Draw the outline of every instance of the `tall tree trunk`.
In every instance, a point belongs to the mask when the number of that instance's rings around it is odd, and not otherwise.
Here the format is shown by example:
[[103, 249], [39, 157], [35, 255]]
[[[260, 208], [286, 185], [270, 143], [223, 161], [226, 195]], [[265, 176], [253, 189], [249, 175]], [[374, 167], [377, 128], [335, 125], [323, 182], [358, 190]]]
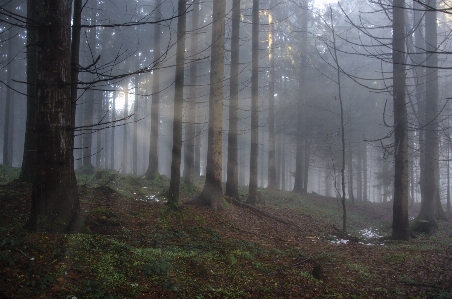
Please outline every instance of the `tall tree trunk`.
[[259, 0], [253, 0], [252, 17], [252, 64], [251, 87], [251, 140], [250, 163], [250, 176], [249, 183], [248, 202], [252, 204], [256, 203], [258, 199], [258, 157], [259, 144], [258, 111], [258, 67], [259, 35]]
[[392, 47], [393, 69], [393, 97], [394, 119], [394, 140], [396, 147], [394, 155], [395, 170], [394, 181], [393, 215], [392, 234], [393, 239], [405, 240], [409, 239], [408, 206], [408, 198], [409, 194], [408, 185], [408, 122], [406, 106], [405, 91], [406, 78], [405, 71], [405, 27], [404, 29], [405, 4], [404, 0], [393, 0], [393, 34]]
[[363, 182], [362, 177], [362, 155], [361, 144], [358, 144], [357, 153], [357, 166], [356, 173], [357, 193], [357, 199], [358, 201], [362, 201], [363, 186], [362, 183]]
[[[3, 147], [3, 163], [4, 165], [12, 167], [13, 159], [13, 149], [14, 115], [14, 108], [13, 93], [11, 92], [11, 88], [14, 88], [14, 84], [12, 80], [12, 75], [14, 63], [13, 55], [14, 47], [14, 26], [8, 30], [7, 44], [8, 42], [7, 55], [8, 60], [7, 73], [7, 82], [8, 86], [6, 92], [6, 100], [5, 115], [4, 124]], [[12, 2], [11, 0], [7, 5], [7, 10], [13, 12]]]
[[[96, 168], [101, 168], [101, 164], [102, 156], [104, 155], [102, 147], [102, 136], [103, 130], [96, 129]], [[104, 93], [98, 93], [97, 101], [97, 117], [96, 115], [97, 120], [97, 124], [101, 123], [102, 121], [103, 113], [103, 109]]]
[[171, 174], [170, 186], [168, 193], [168, 204], [176, 208], [179, 206], [179, 197], [181, 169], [182, 130], [183, 99], [184, 79], [185, 47], [186, 19], [186, 0], [178, 0], [178, 10], [177, 39], [176, 67], [175, 82], [174, 108], [173, 115], [173, 140], [172, 151]]
[[114, 171], [115, 169], [115, 136], [116, 116], [116, 107], [115, 102], [117, 94], [116, 90], [113, 94], [112, 105], [112, 121], [111, 134], [110, 153], [110, 169]]
[[[149, 158], [148, 167], [145, 174], [147, 179], [154, 179], [158, 177], [159, 173], [158, 153], [159, 149], [158, 145], [159, 139], [159, 125], [160, 119], [159, 115], [160, 103], [160, 72], [159, 68], [160, 63], [157, 62], [161, 59], [161, 51], [160, 47], [161, 33], [161, 28], [159, 22], [154, 25], [154, 39], [153, 48], [154, 61], [157, 65], [157, 68], [154, 68], [153, 73], [152, 99], [151, 110], [151, 128], [150, 141]], [[155, 6], [156, 22], [162, 18], [161, 0], [155, 0]]]
[[[439, 195], [439, 169], [438, 165], [439, 149], [438, 124], [437, 113], [438, 115], [438, 55], [433, 52], [437, 51], [437, 24], [436, 11], [427, 10], [425, 13], [425, 48], [427, 52], [426, 63], [426, 94], [425, 117], [425, 145], [425, 154], [424, 167], [425, 165], [423, 184], [424, 182], [424, 198], [422, 199], [421, 210], [417, 218], [421, 220], [429, 221], [428, 230], [429, 234], [435, 234], [439, 228], [435, 214], [435, 206], [437, 198]], [[436, 8], [436, 0], [429, 0], [425, 3], [434, 9]]]
[[189, 92], [187, 104], [187, 117], [185, 149], [184, 180], [185, 184], [189, 186], [193, 185], [194, 183], [195, 143], [196, 133], [195, 135], [196, 111], [197, 94], [196, 90], [198, 71], [197, 72], [198, 57], [197, 53], [199, 38], [198, 39], [199, 33], [197, 31], [199, 24], [199, 0], [195, 0], [193, 3], [192, 28], [192, 33], [190, 49], [190, 53], [192, 61], [189, 72]]
[[269, 141], [268, 148], [269, 146], [268, 161], [268, 189], [276, 189], [277, 185], [275, 159], [275, 97], [275, 64], [273, 44], [274, 29], [272, 16], [272, 12], [270, 11], [268, 12], [269, 20], [269, 38], [268, 36], [269, 44], [269, 63], [270, 67], [269, 72], [269, 126]]
[[36, 57], [36, 70], [39, 75], [36, 85], [38, 94], [36, 120], [37, 147], [36, 172], [32, 190], [32, 201], [31, 214], [26, 226], [30, 231], [50, 231], [65, 232], [75, 230], [80, 211], [80, 206], [74, 169], [72, 150], [73, 131], [66, 129], [72, 125], [72, 112], [70, 83], [71, 82], [70, 71], [71, 9], [72, 0], [50, 0], [44, 1], [30, 0], [28, 9], [36, 12], [36, 44], [39, 50]]
[[209, 118], [208, 139], [206, 176], [204, 188], [200, 197], [203, 202], [209, 203], [214, 211], [225, 209], [222, 191], [222, 126], [223, 94], [224, 58], [225, 26], [225, 22], [226, 0], [216, 0], [213, 4], [212, 44], [211, 51], [210, 85], [209, 108]]
[[138, 173], [138, 121], [139, 89], [139, 77], [137, 74], [135, 77], [135, 97], [134, 106], [133, 137], [132, 159], [132, 171], [133, 175], [137, 175]]
[[303, 187], [304, 193], [307, 193], [308, 189], [309, 175], [310, 162], [311, 150], [311, 143], [310, 139], [306, 138], [304, 140], [305, 145], [304, 146], [304, 160], [303, 167], [304, 165], [303, 172], [304, 170], [303, 177]]
[[[33, 182], [34, 180], [36, 169], [36, 134], [35, 130], [36, 116], [37, 89], [36, 85], [37, 79], [37, 50], [38, 46], [36, 42], [37, 38], [37, 22], [38, 16], [36, 10], [32, 9], [27, 9], [27, 45], [26, 49], [27, 53], [27, 108], [26, 129], [25, 136], [23, 157], [21, 171], [18, 179], [23, 182]], [[34, 0], [27, 0], [27, 8], [31, 8], [36, 4]]]
[[368, 202], [368, 176], [367, 171], [368, 173], [367, 164], [367, 143], [365, 142], [363, 142], [362, 147], [362, 152], [363, 178], [363, 186], [362, 201], [366, 202], [367, 200]]
[[231, 197], [238, 197], [238, 152], [238, 102], [239, 84], [238, 80], [239, 72], [239, 58], [240, 26], [240, 0], [233, 0], [232, 16], [231, 57], [230, 82], [230, 92], [229, 115], [228, 149], [227, 172], [227, 178], [225, 195]]
[[349, 147], [348, 153], [349, 151], [348, 160], [348, 173], [349, 177], [348, 182], [348, 190], [349, 198], [354, 205], [355, 200], [354, 196], [353, 183], [353, 158], [352, 149], [351, 144], [352, 146], [351, 138], [350, 136]]
[[125, 101], [124, 99], [123, 116], [124, 120], [125, 119], [123, 127], [123, 140], [122, 159], [122, 163], [121, 167], [122, 171], [122, 174], [126, 174], [128, 169], [128, 163], [129, 159], [128, 152], [128, 141], [129, 143], [128, 136], [128, 114], [129, 116], [128, 108], [129, 102], [128, 104], [129, 92], [129, 79], [126, 79], [124, 83], [123, 89]]
[[305, 82], [306, 78], [307, 58], [307, 46], [308, 38], [307, 40], [308, 20], [308, 0], [303, 0], [302, 3], [301, 38], [300, 59], [300, 70], [299, 85], [300, 91], [298, 95], [297, 114], [297, 125], [296, 148], [296, 159], [295, 182], [293, 192], [300, 194], [304, 193], [303, 164], [304, 159], [303, 152], [303, 138], [305, 138], [304, 134], [304, 110], [303, 112], [305, 102], [304, 95]]

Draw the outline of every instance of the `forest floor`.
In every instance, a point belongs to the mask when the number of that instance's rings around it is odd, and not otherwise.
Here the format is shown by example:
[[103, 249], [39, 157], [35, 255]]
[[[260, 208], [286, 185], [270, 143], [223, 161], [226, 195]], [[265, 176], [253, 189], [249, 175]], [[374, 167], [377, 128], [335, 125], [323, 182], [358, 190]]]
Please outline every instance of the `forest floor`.
[[[92, 176], [82, 175], [78, 176], [80, 194], [86, 229], [77, 234], [29, 233], [21, 228], [29, 215], [31, 186], [11, 181], [4, 168], [0, 174], [0, 298], [279, 298], [452, 298], [452, 222], [441, 222], [439, 234], [433, 238], [420, 233], [417, 238], [407, 242], [389, 240], [392, 211], [391, 204], [347, 203], [349, 235], [341, 235], [336, 227], [341, 227], [341, 209], [336, 199], [311, 194], [300, 196], [289, 192], [260, 190], [265, 202], [252, 209], [230, 203], [226, 211], [215, 213], [208, 207], [188, 202], [201, 191], [202, 179], [195, 188], [182, 187], [182, 202], [180, 211], [169, 210], [165, 204], [164, 194], [169, 182], [163, 177], [153, 183], [140, 177], [122, 176], [105, 171], [98, 171]], [[18, 170], [10, 170], [13, 179]], [[410, 212], [416, 216], [416, 206]]]

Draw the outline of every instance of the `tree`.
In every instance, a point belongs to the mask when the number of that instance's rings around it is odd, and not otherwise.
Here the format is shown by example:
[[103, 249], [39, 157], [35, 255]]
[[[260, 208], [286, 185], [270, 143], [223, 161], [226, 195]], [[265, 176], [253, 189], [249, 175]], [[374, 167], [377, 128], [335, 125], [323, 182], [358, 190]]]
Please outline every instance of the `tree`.
[[222, 188], [222, 121], [223, 99], [224, 54], [225, 28], [225, 20], [226, 0], [216, 0], [213, 4], [212, 38], [211, 53], [210, 76], [209, 113], [208, 140], [206, 174], [204, 188], [200, 196], [200, 200], [205, 203], [210, 205], [214, 211], [225, 209]]
[[275, 112], [275, 65], [274, 42], [274, 27], [272, 15], [272, 11], [268, 11], [269, 25], [270, 26], [268, 39], [269, 55], [269, 62], [270, 66], [269, 73], [269, 124], [268, 122], [269, 130], [269, 142], [268, 165], [268, 189], [276, 189], [277, 187], [275, 156]]
[[400, 240], [408, 240], [410, 236], [409, 232], [408, 211], [409, 184], [408, 177], [408, 120], [406, 107], [405, 90], [406, 86], [405, 63], [405, 4], [404, 0], [393, 0], [392, 8], [393, 10], [393, 22], [392, 27], [393, 33], [392, 42], [393, 76], [393, 99], [394, 121], [394, 142], [395, 146], [394, 159], [395, 166], [394, 185], [393, 213], [392, 238]]
[[[27, 9], [27, 24], [26, 22], [27, 31], [27, 107], [26, 130], [25, 135], [24, 147], [22, 164], [19, 181], [33, 183], [36, 169], [36, 136], [35, 129], [36, 115], [37, 89], [36, 85], [37, 77], [37, 41], [37, 12], [33, 9]], [[34, 0], [27, 0], [27, 8], [31, 8], [35, 5]]]
[[177, 44], [176, 63], [175, 86], [173, 120], [173, 138], [171, 168], [171, 177], [168, 195], [168, 204], [177, 209], [179, 202], [180, 178], [182, 139], [182, 120], [183, 104], [184, 74], [185, 52], [186, 15], [186, 0], [178, 0], [178, 13], [179, 15], [177, 27]]
[[198, 73], [197, 69], [197, 60], [198, 56], [197, 52], [199, 39], [198, 38], [199, 33], [196, 31], [199, 25], [199, 0], [193, 1], [192, 29], [192, 33], [190, 49], [191, 58], [193, 61], [189, 71], [189, 93], [187, 103], [187, 120], [186, 133], [185, 150], [184, 181], [186, 185], [190, 186], [194, 184], [194, 174], [195, 152], [195, 140], [196, 136], [195, 132], [196, 112], [196, 85]]
[[232, 12], [231, 52], [230, 84], [229, 122], [228, 143], [227, 177], [225, 195], [234, 198], [238, 197], [238, 158], [237, 154], [238, 148], [238, 105], [239, 83], [238, 81], [239, 73], [240, 21], [240, 0], [234, 0], [232, 4], [233, 5]]
[[72, 153], [73, 132], [71, 129], [72, 119], [70, 63], [71, 27], [71, 0], [29, 0], [28, 10], [36, 12], [33, 22], [36, 27], [36, 45], [34, 50], [36, 57], [36, 72], [39, 76], [36, 82], [37, 96], [36, 109], [36, 134], [37, 138], [36, 149], [36, 174], [33, 182], [31, 214], [26, 225], [29, 230], [36, 231], [56, 231], [60, 232], [75, 231], [79, 216], [80, 206], [74, 169], [74, 159]]
[[[155, 179], [159, 173], [158, 145], [159, 137], [159, 125], [160, 121], [159, 117], [160, 101], [160, 96], [159, 92], [160, 88], [160, 71], [158, 67], [153, 70], [152, 98], [151, 111], [151, 128], [150, 141], [149, 158], [148, 167], [145, 175], [147, 179]], [[160, 44], [161, 40], [161, 27], [159, 23], [154, 24], [154, 32], [153, 55], [154, 63], [157, 63], [161, 58]], [[157, 21], [161, 19], [162, 10], [161, 7], [161, 0], [155, 0], [155, 6], [154, 8], [156, 13]]]
[[257, 190], [258, 186], [258, 156], [259, 140], [258, 133], [259, 135], [258, 120], [258, 98], [259, 94], [258, 79], [258, 68], [259, 36], [259, 0], [253, 0], [252, 17], [252, 53], [251, 98], [251, 141], [250, 164], [250, 176], [248, 196], [247, 201], [252, 204], [258, 203], [258, 194]]

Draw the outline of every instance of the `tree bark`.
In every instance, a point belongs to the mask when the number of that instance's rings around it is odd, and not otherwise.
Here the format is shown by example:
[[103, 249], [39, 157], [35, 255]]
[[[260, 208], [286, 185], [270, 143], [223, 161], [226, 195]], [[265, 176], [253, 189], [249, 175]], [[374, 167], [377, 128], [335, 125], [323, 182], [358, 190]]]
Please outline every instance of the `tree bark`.
[[193, 9], [192, 22], [192, 33], [190, 49], [190, 54], [193, 61], [190, 66], [189, 73], [189, 91], [187, 103], [187, 117], [185, 149], [184, 179], [185, 185], [192, 186], [194, 183], [195, 143], [196, 134], [195, 133], [197, 92], [196, 91], [197, 79], [198, 73], [197, 68], [198, 58], [197, 51], [199, 39], [199, 32], [197, 32], [199, 24], [199, 0], [195, 0], [192, 5]]
[[181, 173], [181, 160], [182, 138], [182, 120], [183, 106], [184, 74], [185, 52], [186, 15], [186, 0], [178, 0], [178, 10], [177, 39], [176, 67], [175, 82], [174, 108], [173, 115], [173, 139], [172, 152], [171, 173], [171, 177], [168, 195], [168, 204], [175, 208], [177, 208], [179, 204], [179, 197]]
[[[161, 28], [159, 22], [154, 25], [154, 47], [153, 51], [154, 57], [154, 63], [157, 63], [157, 67], [153, 71], [152, 99], [151, 110], [151, 128], [150, 141], [149, 158], [148, 167], [145, 174], [146, 178], [153, 180], [159, 176], [159, 165], [158, 158], [159, 148], [158, 144], [159, 140], [159, 128], [160, 118], [159, 114], [160, 104], [160, 71], [158, 67], [158, 62], [161, 58], [160, 39], [161, 41]], [[155, 7], [156, 21], [160, 20], [162, 12], [161, 5], [161, 0], [155, 0]]]
[[115, 169], [115, 136], [116, 108], [115, 102], [117, 94], [116, 90], [113, 95], [112, 104], [112, 121], [111, 134], [110, 153], [110, 169], [114, 171]]
[[208, 143], [207, 154], [206, 176], [204, 188], [200, 196], [201, 201], [210, 204], [214, 211], [225, 209], [222, 188], [222, 133], [223, 87], [224, 65], [225, 20], [226, 0], [216, 0], [213, 4], [213, 16], [211, 57], [210, 82], [209, 111]]
[[72, 124], [71, 83], [70, 71], [71, 17], [71, 0], [30, 0], [28, 9], [35, 11], [37, 17], [36, 38], [37, 51], [36, 70], [38, 75], [36, 83], [37, 95], [36, 132], [37, 136], [36, 167], [37, 171], [33, 182], [31, 215], [25, 227], [31, 231], [48, 231], [63, 232], [74, 231], [79, 218], [80, 206], [74, 169], [74, 161], [71, 147], [73, 138]]
[[[36, 117], [36, 103], [38, 98], [36, 85], [37, 77], [37, 36], [38, 16], [35, 9], [27, 9], [27, 45], [26, 49], [27, 53], [27, 110], [26, 127], [22, 165], [19, 180], [22, 182], [33, 182], [34, 180], [36, 169], [36, 133], [35, 129]], [[32, 8], [36, 5], [35, 0], [27, 0], [27, 8]]]
[[274, 28], [272, 16], [272, 12], [270, 11], [268, 12], [269, 18], [269, 63], [270, 67], [269, 72], [269, 132], [269, 141], [268, 148], [269, 146], [268, 161], [268, 189], [276, 189], [277, 187], [276, 171], [275, 158], [275, 114], [275, 64], [273, 44], [274, 34]]
[[238, 80], [239, 72], [239, 59], [240, 25], [240, 0], [233, 0], [232, 17], [231, 48], [231, 58], [230, 81], [230, 92], [229, 115], [228, 149], [227, 172], [227, 178], [225, 194], [227, 196], [235, 198], [239, 196], [238, 189], [238, 108], [238, 104], [239, 84]]
[[122, 142], [123, 146], [122, 151], [122, 163], [121, 167], [122, 171], [121, 170], [122, 174], [126, 174], [128, 167], [127, 169], [129, 159], [128, 152], [128, 141], [129, 143], [128, 136], [128, 122], [127, 118], [129, 114], [128, 110], [129, 86], [129, 79], [127, 78], [123, 84], [124, 84], [123, 89], [124, 97], [123, 118], [125, 119], [123, 127], [123, 138]]
[[393, 31], [392, 49], [393, 67], [393, 98], [394, 120], [394, 141], [396, 146], [394, 156], [395, 167], [394, 184], [393, 213], [392, 238], [400, 240], [409, 240], [408, 199], [409, 194], [408, 185], [408, 122], [406, 106], [405, 91], [406, 78], [405, 71], [405, 27], [404, 29], [405, 4], [404, 0], [393, 0], [393, 23], [392, 27]]
[[250, 162], [250, 176], [249, 183], [248, 202], [251, 204], [255, 204], [258, 200], [258, 158], [259, 143], [258, 112], [258, 73], [259, 29], [259, 0], [253, 0], [252, 17], [252, 64], [251, 87], [251, 139]]

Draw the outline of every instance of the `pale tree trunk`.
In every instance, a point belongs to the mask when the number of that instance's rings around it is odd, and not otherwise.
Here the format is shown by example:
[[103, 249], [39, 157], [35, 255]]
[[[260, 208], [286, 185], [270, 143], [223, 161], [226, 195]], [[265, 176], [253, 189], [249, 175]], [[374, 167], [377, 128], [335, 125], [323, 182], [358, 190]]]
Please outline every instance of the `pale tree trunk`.
[[[97, 129], [96, 134], [96, 168], [100, 169], [101, 165], [102, 155], [104, 155], [102, 147], [102, 130]], [[97, 123], [98, 123], [102, 122], [103, 110], [103, 102], [104, 98], [103, 93], [98, 93], [97, 101]]]
[[110, 169], [114, 171], [115, 169], [115, 139], [116, 111], [116, 107], [115, 102], [117, 94], [116, 90], [113, 94], [112, 105], [112, 114], [111, 118], [112, 122], [111, 134], [110, 153]]
[[80, 206], [74, 169], [74, 162], [72, 150], [73, 131], [66, 129], [72, 125], [72, 112], [70, 84], [60, 84], [71, 82], [70, 72], [71, 10], [72, 0], [49, 0], [45, 2], [34, 0], [30, 0], [28, 9], [36, 12], [36, 44], [38, 49], [36, 59], [36, 70], [39, 75], [36, 85], [38, 96], [37, 100], [36, 127], [37, 140], [36, 149], [36, 172], [32, 190], [32, 203], [31, 214], [26, 226], [29, 230], [38, 231], [66, 232], [75, 230], [79, 218]]
[[353, 183], [353, 161], [352, 144], [351, 137], [350, 137], [348, 154], [348, 177], [349, 175], [348, 182], [348, 190], [349, 198], [354, 205], [355, 200], [354, 196]]
[[184, 74], [185, 52], [186, 15], [186, 0], [178, 0], [178, 10], [177, 39], [176, 67], [175, 82], [174, 106], [173, 117], [173, 142], [172, 149], [171, 172], [171, 177], [168, 195], [168, 204], [175, 208], [177, 208], [179, 204], [179, 197], [181, 173], [181, 160], [182, 138], [182, 122], [183, 106]]
[[[36, 134], [35, 129], [36, 115], [37, 89], [36, 85], [37, 77], [37, 45], [36, 41], [37, 37], [37, 12], [33, 9], [27, 9], [27, 45], [26, 49], [27, 53], [27, 108], [26, 129], [25, 136], [23, 157], [21, 171], [18, 179], [22, 182], [33, 182], [36, 169]], [[32, 0], [27, 0], [27, 7], [29, 8], [36, 4], [36, 1]]]
[[304, 148], [304, 159], [303, 172], [304, 170], [303, 177], [303, 187], [304, 193], [307, 193], [308, 189], [309, 175], [310, 162], [311, 152], [311, 143], [310, 139], [306, 137], [304, 140], [305, 145]]
[[122, 151], [122, 162], [121, 169], [122, 174], [126, 174], [127, 172], [127, 168], [129, 159], [128, 154], [128, 141], [129, 143], [128, 136], [128, 111], [129, 85], [129, 79], [126, 79], [124, 83], [123, 90], [125, 100], [124, 101], [123, 114], [124, 122], [125, 122], [123, 126], [123, 138], [122, 142], [123, 146]]
[[393, 97], [394, 119], [394, 142], [396, 146], [394, 156], [395, 169], [394, 180], [393, 214], [392, 235], [392, 239], [407, 240], [410, 236], [409, 232], [408, 211], [408, 148], [408, 120], [406, 107], [405, 90], [406, 79], [405, 70], [405, 32], [404, 27], [405, 5], [404, 0], [393, 0], [393, 23], [392, 27], [393, 31], [392, 49], [393, 67]]
[[223, 102], [224, 54], [225, 30], [225, 22], [226, 0], [216, 0], [213, 4], [212, 38], [211, 55], [210, 80], [209, 113], [208, 141], [207, 156], [206, 175], [204, 188], [200, 196], [201, 201], [211, 205], [214, 211], [225, 209], [222, 188], [222, 134]]
[[187, 118], [185, 148], [184, 181], [186, 185], [190, 186], [194, 184], [194, 183], [195, 143], [196, 133], [195, 135], [196, 109], [197, 96], [196, 89], [198, 72], [197, 69], [197, 61], [198, 57], [197, 53], [199, 32], [197, 32], [199, 25], [199, 0], [195, 0], [192, 5], [193, 9], [192, 22], [192, 33], [190, 49], [190, 54], [193, 61], [190, 66], [189, 73], [189, 91], [187, 105]]
[[239, 46], [240, 38], [239, 40], [240, 28], [240, 0], [234, 0], [232, 4], [233, 5], [232, 12], [231, 60], [230, 79], [230, 92], [229, 115], [228, 149], [227, 174], [227, 178], [225, 194], [227, 196], [236, 198], [239, 195], [238, 190], [238, 158], [237, 154], [238, 148], [238, 102], [239, 84], [238, 80], [239, 72]]
[[138, 102], [139, 96], [139, 77], [137, 74], [135, 77], [135, 96], [134, 107], [133, 128], [133, 138], [132, 159], [132, 171], [133, 175], [137, 175], [138, 173], [138, 110], [139, 100]]
[[357, 153], [357, 167], [356, 172], [357, 194], [357, 199], [358, 201], [362, 201], [362, 189], [363, 191], [362, 184], [362, 153], [360, 149], [361, 145], [362, 144], [358, 144]]
[[308, 0], [303, 0], [302, 4], [301, 37], [300, 62], [300, 72], [299, 83], [300, 91], [298, 95], [297, 112], [297, 126], [296, 149], [296, 159], [295, 182], [293, 192], [300, 194], [304, 193], [303, 182], [303, 163], [304, 159], [303, 152], [303, 141], [304, 123], [305, 125], [304, 118], [305, 116], [303, 111], [305, 102], [304, 95], [305, 82], [306, 78], [307, 58], [307, 46], [308, 38], [307, 40], [308, 18]]
[[366, 202], [367, 200], [368, 202], [368, 180], [367, 157], [367, 143], [365, 142], [363, 142], [362, 149], [362, 154], [363, 160], [362, 158], [363, 172], [363, 186], [362, 201]]
[[268, 12], [269, 20], [269, 34], [268, 38], [269, 42], [269, 62], [270, 66], [269, 73], [269, 127], [269, 141], [268, 148], [269, 146], [268, 161], [268, 189], [276, 189], [277, 185], [275, 159], [275, 97], [275, 66], [273, 38], [274, 34], [274, 29], [272, 15], [271, 11]]
[[[154, 180], [158, 177], [159, 173], [158, 153], [159, 149], [158, 145], [159, 139], [159, 129], [160, 89], [160, 71], [158, 68], [160, 64], [158, 64], [158, 67], [153, 70], [152, 100], [151, 109], [151, 126], [150, 143], [148, 167], [145, 174], [146, 178]], [[153, 51], [154, 63], [158, 62], [161, 58], [160, 39], [161, 41], [161, 27], [159, 23], [157, 23], [153, 25], [154, 27], [154, 36]], [[160, 20], [162, 11], [161, 6], [161, 0], [155, 0], [155, 7], [156, 21]]]
[[252, 52], [251, 97], [251, 139], [250, 162], [250, 173], [248, 197], [247, 201], [252, 204], [257, 203], [258, 199], [258, 158], [259, 142], [258, 113], [258, 67], [259, 35], [259, 0], [253, 0], [252, 17]]

